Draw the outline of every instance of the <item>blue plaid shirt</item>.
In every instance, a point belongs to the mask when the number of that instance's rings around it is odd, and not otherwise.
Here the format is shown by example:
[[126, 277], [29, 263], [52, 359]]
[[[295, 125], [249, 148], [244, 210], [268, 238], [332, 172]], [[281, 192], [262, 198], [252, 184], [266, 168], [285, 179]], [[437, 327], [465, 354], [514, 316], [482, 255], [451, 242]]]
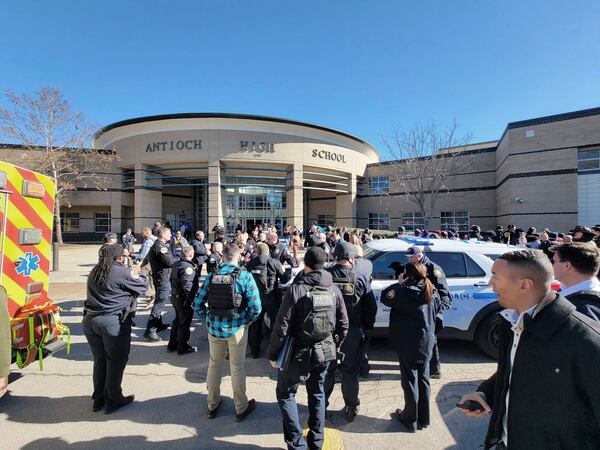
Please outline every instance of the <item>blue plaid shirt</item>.
[[[236, 280], [235, 289], [237, 293], [241, 293], [247, 300], [248, 307], [242, 310], [236, 307], [234, 317], [223, 317], [213, 316], [207, 303], [208, 290], [212, 273], [207, 275], [201, 288], [194, 299], [193, 308], [201, 318], [206, 318], [207, 327], [208, 331], [212, 336], [220, 338], [228, 338], [237, 332], [240, 327], [244, 326], [258, 318], [261, 312], [261, 306], [260, 295], [255, 280], [249, 271], [242, 270]], [[238, 265], [230, 262], [220, 265], [216, 272], [218, 274], [231, 274]]]

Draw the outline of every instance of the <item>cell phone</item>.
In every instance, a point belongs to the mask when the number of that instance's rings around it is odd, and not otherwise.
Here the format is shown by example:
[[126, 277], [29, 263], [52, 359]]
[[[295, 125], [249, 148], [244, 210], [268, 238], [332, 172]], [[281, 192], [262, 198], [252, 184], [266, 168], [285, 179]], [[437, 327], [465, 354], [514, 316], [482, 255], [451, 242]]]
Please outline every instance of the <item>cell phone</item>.
[[466, 410], [471, 411], [484, 411], [485, 409], [481, 404], [475, 401], [469, 400], [467, 400], [463, 403], [458, 403], [457, 402], [456, 407]]

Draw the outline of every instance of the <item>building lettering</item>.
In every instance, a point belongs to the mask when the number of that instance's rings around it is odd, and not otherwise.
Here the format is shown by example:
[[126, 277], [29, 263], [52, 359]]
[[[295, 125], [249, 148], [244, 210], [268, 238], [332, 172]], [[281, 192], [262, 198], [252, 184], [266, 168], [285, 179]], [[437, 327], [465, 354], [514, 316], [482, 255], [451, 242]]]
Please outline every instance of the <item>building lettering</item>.
[[148, 152], [169, 151], [176, 150], [202, 150], [202, 140], [178, 140], [176, 141], [165, 141], [148, 143], [145, 151]]
[[344, 154], [327, 151], [325, 150], [313, 149], [312, 154], [313, 157], [337, 162], [346, 163], [345, 156]]
[[274, 153], [274, 144], [269, 142], [240, 141], [240, 152], [247, 152], [268, 153]]

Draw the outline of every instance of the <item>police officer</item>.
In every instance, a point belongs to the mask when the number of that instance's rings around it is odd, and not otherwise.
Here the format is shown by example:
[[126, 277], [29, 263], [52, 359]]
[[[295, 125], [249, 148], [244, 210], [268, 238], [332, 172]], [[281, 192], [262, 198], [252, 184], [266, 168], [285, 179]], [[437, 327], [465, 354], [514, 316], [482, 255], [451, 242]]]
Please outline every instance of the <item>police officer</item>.
[[151, 266], [153, 282], [154, 282], [156, 294], [155, 301], [150, 314], [144, 336], [147, 340], [156, 342], [160, 340], [158, 332], [166, 330], [169, 326], [162, 322], [161, 315], [170, 296], [171, 286], [170, 280], [171, 270], [174, 260], [169, 247], [169, 243], [171, 238], [171, 229], [164, 227], [157, 229], [157, 239], [149, 252], [148, 257]]
[[270, 255], [271, 257], [279, 260], [282, 264], [288, 263], [292, 267], [298, 267], [298, 261], [287, 252], [286, 244], [279, 242], [279, 238], [276, 232], [271, 232], [267, 234], [266, 240], [270, 250]]
[[202, 271], [202, 267], [208, 259], [208, 251], [206, 247], [204, 242], [205, 238], [203, 231], [198, 231], [195, 233], [195, 237], [190, 243], [194, 250], [194, 258], [193, 262], [197, 266], [197, 270], [200, 274]]
[[215, 272], [222, 261], [223, 257], [223, 244], [219, 241], [214, 241], [211, 246], [211, 253], [207, 261], [207, 274]]
[[[360, 271], [355, 259], [358, 253], [355, 246], [345, 241], [340, 241], [334, 250], [335, 264], [325, 269], [332, 275], [334, 284], [341, 290], [345, 303], [349, 320], [349, 329], [348, 334], [341, 347], [341, 352], [345, 355], [340, 365], [342, 376], [342, 390], [345, 406], [345, 417], [351, 423], [359, 412], [359, 382], [358, 378], [362, 353], [363, 331], [372, 329], [374, 325], [377, 311], [377, 306], [375, 297], [370, 287], [370, 275]], [[325, 390], [328, 401], [334, 387], [337, 364], [333, 362], [329, 366], [325, 384]]]
[[[278, 376], [276, 395], [283, 419], [284, 439], [289, 449], [309, 448], [314, 449], [322, 448], [324, 441], [324, 425], [326, 406], [324, 382], [329, 364], [336, 359], [336, 352], [348, 332], [348, 319], [342, 295], [338, 288], [332, 284], [332, 275], [323, 269], [326, 259], [325, 251], [316, 247], [312, 247], [307, 250], [304, 261], [305, 266], [302, 276], [295, 280], [286, 293], [276, 319], [268, 348], [268, 357], [273, 367], [278, 367], [277, 361], [285, 340], [289, 340], [289, 362], [282, 361]], [[295, 397], [299, 384], [306, 379], [309, 413], [307, 443], [303, 437], [303, 430], [300, 424]]]
[[144, 294], [147, 288], [147, 280], [123, 264], [124, 248], [120, 245], [114, 244], [103, 247], [99, 261], [89, 274], [87, 285], [87, 295], [84, 304], [83, 330], [94, 357], [93, 379], [94, 389], [92, 396], [93, 403], [92, 410], [96, 412], [104, 408], [107, 415], [134, 401], [134, 395], [123, 397], [121, 387], [123, 375], [130, 351], [132, 318], [135, 313], [137, 296]]
[[449, 309], [452, 303], [452, 297], [451, 297], [445, 275], [441, 267], [430, 260], [424, 253], [422, 247], [418, 246], [412, 246], [407, 250], [406, 255], [409, 262], [415, 263], [419, 262], [427, 267], [428, 278], [437, 290], [440, 297], [441, 307], [436, 316], [435, 343], [433, 348], [430, 366], [430, 378], [438, 379], [441, 378], [441, 367], [439, 357], [439, 352], [437, 340], [437, 336], [443, 327], [443, 309]]
[[171, 325], [170, 339], [167, 347], [168, 351], [176, 351], [180, 355], [195, 352], [196, 349], [188, 344], [190, 336], [190, 326], [193, 316], [193, 310], [190, 303], [194, 300], [190, 296], [196, 276], [197, 269], [192, 261], [194, 256], [194, 249], [190, 246], [186, 246], [181, 249], [181, 254], [180, 259], [173, 264], [171, 275], [171, 286], [172, 290], [171, 301], [175, 309], [176, 315]]
[[278, 259], [270, 257], [268, 244], [260, 243], [257, 247], [258, 254], [246, 264], [246, 268], [253, 276], [255, 280], [260, 294], [262, 309], [261, 316], [254, 322], [250, 325], [248, 338], [251, 354], [254, 359], [258, 358], [260, 354], [260, 347], [263, 336], [263, 327], [270, 327], [276, 316], [279, 307], [278, 282], [286, 283], [292, 274], [288, 275]]
[[404, 393], [405, 406], [402, 410], [397, 409], [394, 416], [408, 431], [415, 432], [419, 425], [426, 428], [430, 423], [430, 400], [429, 363], [435, 339], [434, 335], [436, 314], [439, 307], [439, 296], [432, 283], [427, 276], [427, 268], [421, 263], [408, 263], [399, 276], [399, 283], [390, 286], [381, 292], [381, 302], [390, 308], [389, 333], [388, 337], [390, 346], [398, 355], [400, 367], [401, 383]]

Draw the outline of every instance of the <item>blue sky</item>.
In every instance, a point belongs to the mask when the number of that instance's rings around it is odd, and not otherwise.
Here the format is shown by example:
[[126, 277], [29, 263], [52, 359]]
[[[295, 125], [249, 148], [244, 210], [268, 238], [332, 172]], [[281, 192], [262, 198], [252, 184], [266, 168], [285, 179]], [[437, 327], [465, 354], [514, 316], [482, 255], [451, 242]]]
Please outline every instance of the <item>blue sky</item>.
[[227, 1], [18, 1], [0, 0], [0, 88], [30, 93], [41, 86], [58, 86], [77, 109], [98, 125], [144, 115], [199, 111], [247, 113], [289, 118], [336, 128], [361, 137], [380, 149], [384, 160], [388, 158], [380, 143], [396, 124], [404, 129], [430, 119], [446, 125], [456, 119], [463, 133], [470, 133], [474, 142], [498, 139], [507, 122], [600, 106], [600, 2], [592, 1], [379, 1]]

